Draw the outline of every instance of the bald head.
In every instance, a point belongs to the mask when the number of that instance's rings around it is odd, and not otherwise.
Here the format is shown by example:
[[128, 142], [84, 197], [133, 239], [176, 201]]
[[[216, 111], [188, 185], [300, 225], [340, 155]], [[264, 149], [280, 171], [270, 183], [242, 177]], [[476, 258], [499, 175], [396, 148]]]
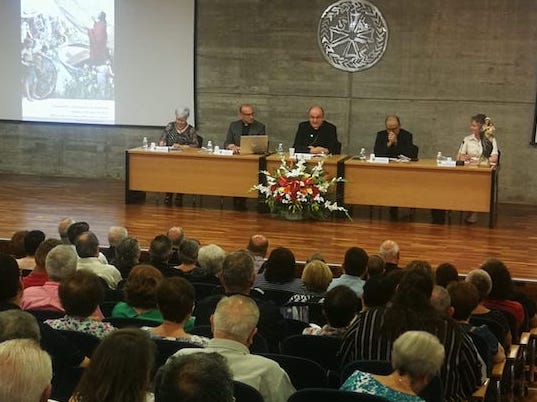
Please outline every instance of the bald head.
[[385, 240], [380, 246], [379, 253], [383, 258], [386, 263], [393, 263], [397, 264], [399, 261], [399, 245], [395, 241], [391, 240]]
[[171, 240], [172, 244], [172, 247], [177, 248], [179, 247], [184, 239], [185, 235], [183, 228], [178, 226], [175, 226], [170, 228], [167, 232], [167, 237]]
[[128, 237], [128, 232], [126, 228], [125, 227], [117, 226], [113, 226], [109, 228], [108, 235], [108, 241], [110, 246], [118, 247], [116, 246], [123, 240]]
[[401, 126], [399, 117], [395, 115], [390, 115], [386, 117], [385, 121], [386, 129], [388, 132], [392, 132], [396, 134], [398, 134], [400, 130], [400, 126]]
[[259, 320], [259, 308], [253, 299], [247, 296], [239, 295], [235, 295], [228, 297], [223, 297], [217, 305], [215, 312], [211, 319], [213, 332], [215, 338], [235, 340], [248, 346], [256, 332], [256, 327]]
[[268, 249], [269, 243], [268, 239], [264, 235], [258, 234], [254, 234], [250, 239], [247, 248], [252, 254], [261, 257], [265, 257]]
[[324, 110], [321, 106], [315, 105], [310, 108], [308, 112], [308, 116], [310, 125], [315, 129], [317, 129], [321, 126], [324, 121]]

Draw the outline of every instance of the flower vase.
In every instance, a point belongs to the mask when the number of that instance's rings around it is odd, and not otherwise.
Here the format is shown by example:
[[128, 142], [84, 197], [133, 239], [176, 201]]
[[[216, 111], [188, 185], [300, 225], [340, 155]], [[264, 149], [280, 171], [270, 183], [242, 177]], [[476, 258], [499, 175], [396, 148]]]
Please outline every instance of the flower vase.
[[282, 214], [284, 218], [285, 219], [289, 221], [300, 221], [304, 219], [304, 216], [302, 211], [294, 211], [296, 212], [290, 211], [286, 211], [282, 213]]

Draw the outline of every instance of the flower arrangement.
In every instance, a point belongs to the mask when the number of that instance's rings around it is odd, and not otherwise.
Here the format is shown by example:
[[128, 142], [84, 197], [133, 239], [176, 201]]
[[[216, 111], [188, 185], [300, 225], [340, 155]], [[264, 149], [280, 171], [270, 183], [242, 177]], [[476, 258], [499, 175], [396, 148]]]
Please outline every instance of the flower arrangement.
[[299, 215], [316, 219], [324, 219], [330, 212], [339, 211], [344, 212], [349, 219], [348, 210], [327, 198], [329, 188], [345, 180], [339, 176], [331, 179], [327, 179], [323, 168], [324, 160], [319, 161], [316, 165], [310, 168], [304, 159], [287, 163], [283, 156], [280, 165], [273, 173], [266, 171], [260, 171], [266, 177], [266, 184], [256, 184], [251, 190], [258, 190], [264, 201], [269, 207], [272, 213], [277, 213], [285, 216], [294, 215]]

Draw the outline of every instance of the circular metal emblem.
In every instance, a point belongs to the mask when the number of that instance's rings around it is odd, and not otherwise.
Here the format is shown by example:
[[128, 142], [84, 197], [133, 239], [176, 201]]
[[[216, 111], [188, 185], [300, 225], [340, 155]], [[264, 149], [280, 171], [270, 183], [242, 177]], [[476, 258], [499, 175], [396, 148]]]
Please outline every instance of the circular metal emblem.
[[388, 30], [386, 22], [377, 7], [366, 0], [339, 0], [325, 9], [319, 21], [318, 34], [319, 45], [327, 61], [333, 66], [338, 69], [350, 72], [362, 71], [371, 67], [379, 61], [386, 50], [388, 38]]

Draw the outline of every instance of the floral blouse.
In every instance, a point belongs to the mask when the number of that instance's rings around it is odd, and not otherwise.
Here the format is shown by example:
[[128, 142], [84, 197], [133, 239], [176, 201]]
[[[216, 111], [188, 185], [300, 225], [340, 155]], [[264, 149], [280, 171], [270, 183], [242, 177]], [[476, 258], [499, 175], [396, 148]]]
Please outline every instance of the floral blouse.
[[91, 318], [83, 318], [70, 316], [65, 316], [58, 319], [50, 319], [45, 321], [45, 323], [54, 329], [59, 330], [75, 331], [88, 334], [93, 335], [101, 339], [116, 329], [109, 323], [92, 320]]
[[395, 390], [384, 385], [379, 382], [370, 374], [356, 370], [345, 382], [340, 389], [346, 391], [351, 391], [375, 395], [384, 398], [388, 401], [399, 402], [423, 402], [424, 400], [418, 396], [405, 393]]

